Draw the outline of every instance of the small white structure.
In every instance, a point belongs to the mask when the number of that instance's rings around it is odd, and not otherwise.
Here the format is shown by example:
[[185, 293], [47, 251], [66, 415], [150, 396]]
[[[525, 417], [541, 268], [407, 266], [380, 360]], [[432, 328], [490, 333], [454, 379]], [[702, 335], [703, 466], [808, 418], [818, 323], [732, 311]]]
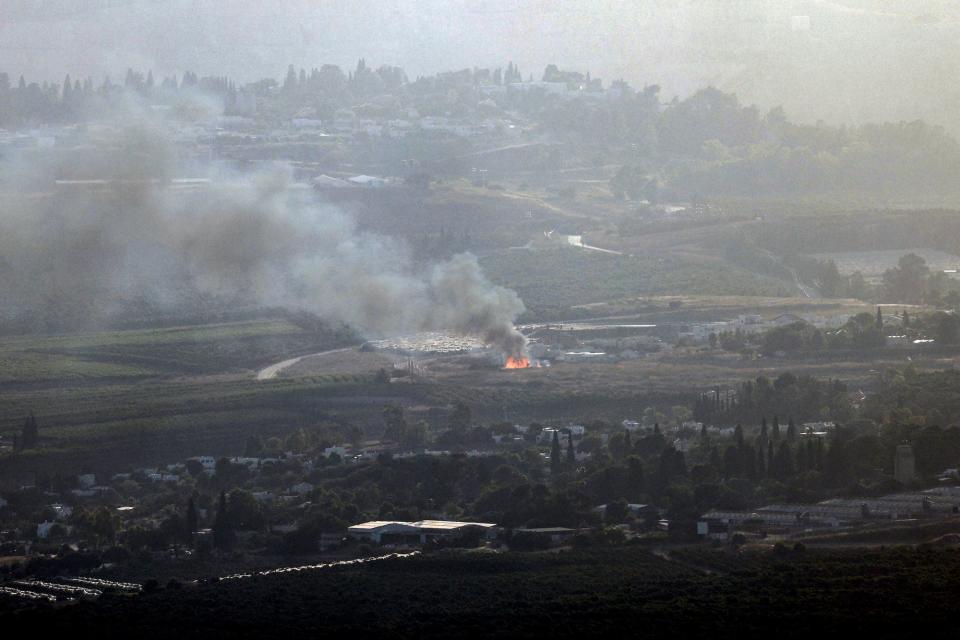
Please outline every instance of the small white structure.
[[188, 459], [199, 462], [205, 471], [215, 471], [216, 465], [216, 459], [212, 456], [196, 456]]
[[70, 517], [73, 512], [73, 508], [67, 505], [56, 503], [49, 505], [49, 507], [53, 512], [56, 520], [64, 520]]
[[567, 432], [571, 435], [576, 439], [581, 438], [585, 435], [586, 430], [585, 426], [581, 425], [572, 424], [566, 426], [561, 429], [561, 432]]
[[325, 174], [322, 174], [315, 177], [312, 181], [312, 185], [317, 189], [331, 189], [350, 188], [356, 186], [343, 179], [333, 177]]
[[303, 482], [296, 484], [291, 487], [291, 492], [298, 495], [305, 495], [309, 493], [314, 490], [314, 485], [308, 482]]
[[362, 187], [375, 188], [380, 188], [388, 185], [389, 183], [386, 179], [367, 175], [358, 175], [348, 179], [349, 182]]

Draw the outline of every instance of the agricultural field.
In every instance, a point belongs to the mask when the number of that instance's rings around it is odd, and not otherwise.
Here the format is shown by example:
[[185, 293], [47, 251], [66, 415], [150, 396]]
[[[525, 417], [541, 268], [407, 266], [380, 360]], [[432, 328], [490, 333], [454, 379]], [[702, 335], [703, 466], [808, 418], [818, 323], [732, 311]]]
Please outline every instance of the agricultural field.
[[754, 273], [714, 258], [689, 254], [665, 253], [661, 255], [621, 256], [589, 251], [571, 247], [530, 251], [516, 250], [485, 258], [480, 262], [492, 282], [515, 289], [527, 306], [528, 312], [524, 319], [530, 320], [563, 318], [563, 312], [575, 306], [646, 295], [695, 295], [790, 296], [793, 288], [786, 282]]
[[780, 637], [801, 638], [830, 630], [827, 635], [854, 633], [886, 637], [935, 629], [954, 620], [954, 594], [960, 586], [960, 552], [954, 549], [898, 548], [880, 550], [828, 551], [781, 549], [763, 552], [697, 551], [656, 555], [641, 547], [625, 547], [543, 554], [440, 553], [347, 566], [168, 589], [134, 598], [114, 598], [52, 610], [44, 606], [20, 614], [18, 620], [36, 630], [67, 631], [108, 620], [126, 633], [142, 636], [196, 635], [209, 625], [232, 637], [259, 637], [278, 634], [343, 636], [384, 632], [396, 637], [446, 637], [454, 626], [464, 635], [488, 633], [490, 629], [509, 629], [512, 637], [576, 637], [623, 634], [625, 629], [643, 630], [656, 637], [751, 637], [762, 629], [777, 628]]
[[50, 335], [9, 336], [0, 338], [0, 384], [47, 383], [69, 384], [75, 382], [213, 373], [243, 370], [292, 354], [296, 355], [310, 349], [351, 343], [354, 339], [348, 331], [333, 329], [308, 331], [286, 320], [279, 319], [165, 328]]

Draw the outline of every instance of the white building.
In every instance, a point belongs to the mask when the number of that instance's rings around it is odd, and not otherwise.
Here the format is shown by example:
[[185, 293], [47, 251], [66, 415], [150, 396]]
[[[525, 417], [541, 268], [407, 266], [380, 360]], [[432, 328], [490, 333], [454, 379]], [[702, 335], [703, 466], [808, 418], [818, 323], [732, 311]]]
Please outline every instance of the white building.
[[379, 188], [387, 186], [389, 183], [386, 179], [367, 175], [358, 175], [348, 179], [349, 182], [362, 187], [375, 188]]
[[465, 522], [430, 520], [414, 522], [390, 521], [372, 521], [355, 525], [348, 528], [348, 535], [354, 539], [381, 544], [425, 544], [431, 541], [458, 537], [474, 531], [479, 532], [483, 538], [491, 539], [496, 533], [497, 525], [490, 523]]
[[65, 520], [71, 516], [73, 512], [73, 508], [67, 505], [56, 503], [48, 506], [53, 511], [56, 520]]
[[308, 482], [303, 482], [296, 484], [291, 487], [291, 492], [298, 495], [304, 495], [313, 491], [314, 487], [315, 486]]

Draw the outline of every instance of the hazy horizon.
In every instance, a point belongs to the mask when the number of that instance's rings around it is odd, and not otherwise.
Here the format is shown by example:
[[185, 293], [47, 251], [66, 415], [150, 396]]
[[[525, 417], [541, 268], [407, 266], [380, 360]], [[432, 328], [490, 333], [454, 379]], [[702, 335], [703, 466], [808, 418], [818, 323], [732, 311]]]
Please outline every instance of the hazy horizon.
[[268, 4], [245, 1], [155, 0], [7, 0], [0, 10], [0, 50], [5, 54], [2, 71], [31, 80], [61, 82], [64, 75], [121, 78], [127, 67], [152, 71], [156, 77], [192, 70], [200, 75], [226, 75], [242, 83], [265, 77], [283, 78], [288, 63], [309, 69], [330, 62], [350, 69], [361, 56], [374, 66], [386, 64], [404, 67], [410, 77], [469, 67], [497, 67], [515, 61], [524, 75], [539, 78], [547, 64], [589, 72], [608, 81], [622, 77], [635, 86], [660, 84], [664, 101], [710, 84], [738, 94], [742, 101], [767, 109], [781, 104], [795, 120], [855, 124], [867, 121], [924, 119], [960, 131], [954, 106], [960, 99], [960, 90], [943, 82], [960, 71], [960, 9], [948, 2], [900, 2], [896, 11], [880, 0], [789, 0], [781, 2], [695, 0], [635, 2], [620, 0], [569, 2], [486, 0], [396, 0], [391, 2], [286, 0]]

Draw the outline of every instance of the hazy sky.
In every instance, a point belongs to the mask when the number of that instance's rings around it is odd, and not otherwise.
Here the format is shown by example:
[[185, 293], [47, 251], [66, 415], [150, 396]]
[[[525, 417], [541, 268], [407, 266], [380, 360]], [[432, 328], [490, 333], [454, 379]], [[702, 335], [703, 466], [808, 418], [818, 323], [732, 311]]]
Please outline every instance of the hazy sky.
[[268, 75], [280, 78], [289, 63], [308, 68], [330, 62], [352, 67], [361, 55], [372, 65], [402, 65], [411, 77], [441, 70], [519, 62], [522, 71], [539, 76], [548, 62], [610, 79], [622, 76], [635, 85], [659, 83], [666, 99], [710, 83], [738, 93], [744, 101], [767, 107], [783, 104], [791, 115], [800, 119], [856, 122], [872, 119], [928, 119], [960, 130], [960, 2], [949, 0], [258, 0], [0, 0], [0, 71], [59, 82], [64, 74], [120, 77], [128, 66], [152, 70], [159, 76], [189, 69], [201, 74], [227, 74], [243, 82]]

